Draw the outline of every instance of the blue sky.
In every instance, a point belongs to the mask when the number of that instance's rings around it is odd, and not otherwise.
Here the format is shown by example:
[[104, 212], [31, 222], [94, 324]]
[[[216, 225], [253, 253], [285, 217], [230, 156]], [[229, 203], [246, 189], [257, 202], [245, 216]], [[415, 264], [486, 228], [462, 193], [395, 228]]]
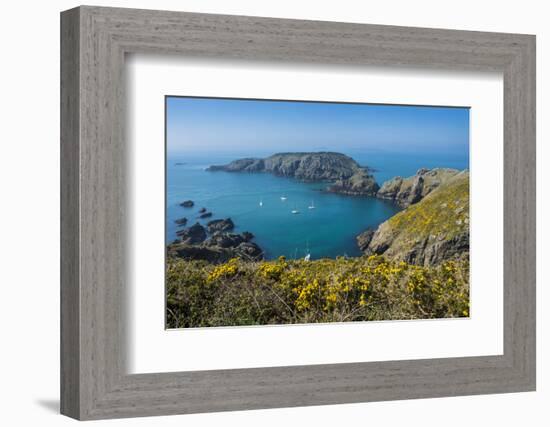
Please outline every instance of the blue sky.
[[167, 97], [167, 148], [169, 153], [218, 152], [236, 152], [254, 155], [285, 151], [339, 151], [349, 153], [360, 151], [369, 152], [393, 152], [430, 153], [467, 155], [469, 148], [469, 108], [462, 108], [306, 102], [288, 101], [249, 100]]

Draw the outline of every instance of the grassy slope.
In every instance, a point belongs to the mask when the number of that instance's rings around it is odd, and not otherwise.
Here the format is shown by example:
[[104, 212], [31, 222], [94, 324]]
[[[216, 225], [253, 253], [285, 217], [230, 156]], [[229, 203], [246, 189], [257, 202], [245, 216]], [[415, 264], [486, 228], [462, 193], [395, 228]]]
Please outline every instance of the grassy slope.
[[388, 246], [383, 255], [393, 259], [403, 259], [406, 254], [418, 249], [419, 245], [427, 247], [454, 239], [469, 232], [469, 172], [462, 172], [452, 178], [432, 192], [418, 203], [410, 206], [394, 216], [381, 225], [377, 231], [371, 244], [371, 249], [375, 250]]

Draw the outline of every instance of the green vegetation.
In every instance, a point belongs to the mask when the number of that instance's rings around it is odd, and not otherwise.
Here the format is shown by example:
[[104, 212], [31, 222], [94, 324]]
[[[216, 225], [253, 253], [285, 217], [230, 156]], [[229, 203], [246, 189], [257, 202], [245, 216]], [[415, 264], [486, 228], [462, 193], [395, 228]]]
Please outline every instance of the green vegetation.
[[354, 258], [323, 259], [314, 261], [286, 260], [283, 256], [276, 261], [250, 262], [234, 259], [222, 264], [213, 265], [205, 261], [195, 261], [172, 258], [167, 261], [167, 323], [169, 328], [330, 322], [461, 317], [469, 317], [469, 264], [467, 259], [456, 261], [446, 261], [436, 266], [424, 267], [396, 261], [389, 261], [381, 256], [373, 255]]
[[397, 214], [387, 221], [396, 233], [405, 229], [409, 235], [442, 235], [447, 239], [452, 238], [468, 229], [469, 215], [469, 173], [463, 173], [454, 177], [447, 183], [418, 203]]
[[380, 225], [374, 234], [366, 250], [367, 253], [383, 254], [386, 258], [396, 261], [403, 261], [419, 265], [436, 265], [445, 260], [467, 257], [469, 252], [469, 173], [465, 171], [455, 175], [425, 197], [419, 202], [408, 207]]

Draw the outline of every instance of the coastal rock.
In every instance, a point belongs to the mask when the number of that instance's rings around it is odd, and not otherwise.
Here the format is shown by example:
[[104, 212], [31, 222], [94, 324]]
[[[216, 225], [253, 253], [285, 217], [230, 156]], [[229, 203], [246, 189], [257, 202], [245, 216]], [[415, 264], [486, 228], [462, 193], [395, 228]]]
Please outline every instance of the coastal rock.
[[205, 228], [201, 225], [198, 222], [193, 225], [185, 229], [177, 231], [176, 234], [180, 239], [181, 243], [188, 244], [194, 244], [203, 242], [207, 237]]
[[202, 219], [210, 217], [212, 217], [212, 212], [203, 212], [205, 213], [201, 213], [198, 217], [198, 218]]
[[393, 200], [397, 200], [400, 192], [403, 181], [403, 178], [398, 176], [391, 179], [383, 183], [382, 187], [377, 191], [377, 197], [384, 199]]
[[188, 220], [187, 219], [186, 217], [181, 217], [183, 218], [176, 219], [174, 222], [179, 226], [184, 226], [186, 225]]
[[257, 261], [262, 260], [264, 256], [263, 251], [257, 244], [251, 241], [255, 237], [252, 233], [245, 231], [240, 234], [227, 232], [235, 227], [231, 218], [212, 220], [207, 224], [208, 230], [211, 235], [207, 240], [206, 228], [198, 223], [188, 228], [181, 230], [176, 233], [180, 238], [167, 245], [167, 256], [175, 258], [182, 258], [190, 260], [203, 260], [212, 263], [222, 263], [234, 258], [239, 258], [249, 261]]
[[204, 260], [213, 263], [221, 263], [226, 262], [232, 258], [241, 258], [248, 261], [258, 261], [263, 259], [263, 252], [259, 246], [253, 242], [245, 241], [242, 235], [222, 233], [217, 234], [203, 243], [198, 245], [181, 242], [178, 242], [168, 245], [168, 255], [172, 257], [176, 257], [193, 260]]
[[255, 243], [251, 242], [243, 242], [236, 248], [236, 252], [239, 257], [246, 259], [250, 261], [255, 261], [263, 259], [263, 252], [259, 246]]
[[199, 209], [198, 213], [204, 213], [208, 210], [204, 207], [203, 207]]
[[357, 236], [356, 239], [358, 246], [361, 251], [365, 251], [368, 247], [374, 235], [375, 231], [375, 230], [368, 229]]
[[[380, 225], [371, 237], [369, 245], [362, 245], [362, 251], [367, 254], [380, 254], [392, 260], [397, 260], [419, 265], [435, 265], [445, 260], [465, 257], [469, 256], [469, 171], [463, 171], [455, 174], [432, 190], [418, 202], [411, 205]], [[357, 237], [358, 245], [360, 236], [364, 244], [369, 236], [366, 231]], [[425, 179], [429, 171], [419, 176]], [[411, 183], [411, 193], [415, 184]]]
[[230, 217], [225, 219], [220, 219], [209, 221], [207, 224], [208, 232], [211, 234], [218, 232], [224, 231], [231, 230], [234, 228], [234, 224]]
[[373, 176], [363, 170], [359, 170], [350, 177], [345, 179], [339, 179], [334, 184], [327, 187], [327, 191], [342, 194], [357, 196], [376, 196], [379, 187]]
[[180, 202], [180, 206], [187, 208], [190, 208], [194, 206], [194, 202], [191, 200], [187, 200], [181, 203]]
[[215, 232], [205, 243], [206, 245], [211, 246], [217, 246], [225, 248], [231, 247], [235, 248], [243, 243], [250, 242], [254, 237], [252, 233], [246, 231], [240, 234], [221, 232]]
[[212, 263], [223, 263], [235, 257], [235, 253], [233, 249], [229, 249], [217, 247], [212, 247], [201, 245], [192, 245], [179, 242], [168, 246], [168, 256], [176, 258], [181, 258], [189, 260], [203, 260]]
[[243, 235], [239, 234], [228, 233], [220, 232], [216, 232], [205, 242], [209, 246], [218, 246], [223, 248], [227, 248], [232, 247], [234, 248], [243, 243], [247, 241]]
[[398, 177], [393, 178], [385, 182], [375, 195], [379, 198], [393, 201], [402, 207], [407, 207], [413, 204], [417, 203], [442, 184], [461, 172], [455, 169], [443, 168], [437, 168], [430, 170], [423, 168], [418, 170], [414, 176], [406, 178]]
[[242, 233], [241, 234], [245, 240], [245, 241], [249, 241], [253, 239], [255, 237], [251, 232], [245, 231]]

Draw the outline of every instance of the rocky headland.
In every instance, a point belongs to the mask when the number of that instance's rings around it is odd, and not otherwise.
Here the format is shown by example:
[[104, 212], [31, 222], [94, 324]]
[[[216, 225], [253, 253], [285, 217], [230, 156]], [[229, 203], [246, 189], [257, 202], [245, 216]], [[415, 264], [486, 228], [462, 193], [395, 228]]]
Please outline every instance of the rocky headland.
[[418, 202], [442, 184], [446, 183], [453, 177], [460, 173], [460, 170], [445, 168], [435, 168], [430, 170], [426, 169], [421, 169], [413, 176], [407, 178], [397, 177], [391, 179], [383, 183], [382, 187], [376, 192], [376, 197], [392, 201], [404, 208]]
[[383, 255], [389, 259], [420, 265], [435, 265], [446, 260], [467, 257], [469, 253], [469, 171], [462, 171], [446, 177], [434, 188], [429, 190], [427, 195], [417, 202], [412, 204], [383, 223], [375, 230], [367, 230], [356, 237], [358, 245], [365, 254], [378, 254]]
[[339, 179], [331, 185], [327, 187], [326, 191], [353, 196], [376, 196], [379, 189], [379, 186], [372, 175], [365, 170], [361, 169], [356, 172], [351, 176], [349, 178]]

